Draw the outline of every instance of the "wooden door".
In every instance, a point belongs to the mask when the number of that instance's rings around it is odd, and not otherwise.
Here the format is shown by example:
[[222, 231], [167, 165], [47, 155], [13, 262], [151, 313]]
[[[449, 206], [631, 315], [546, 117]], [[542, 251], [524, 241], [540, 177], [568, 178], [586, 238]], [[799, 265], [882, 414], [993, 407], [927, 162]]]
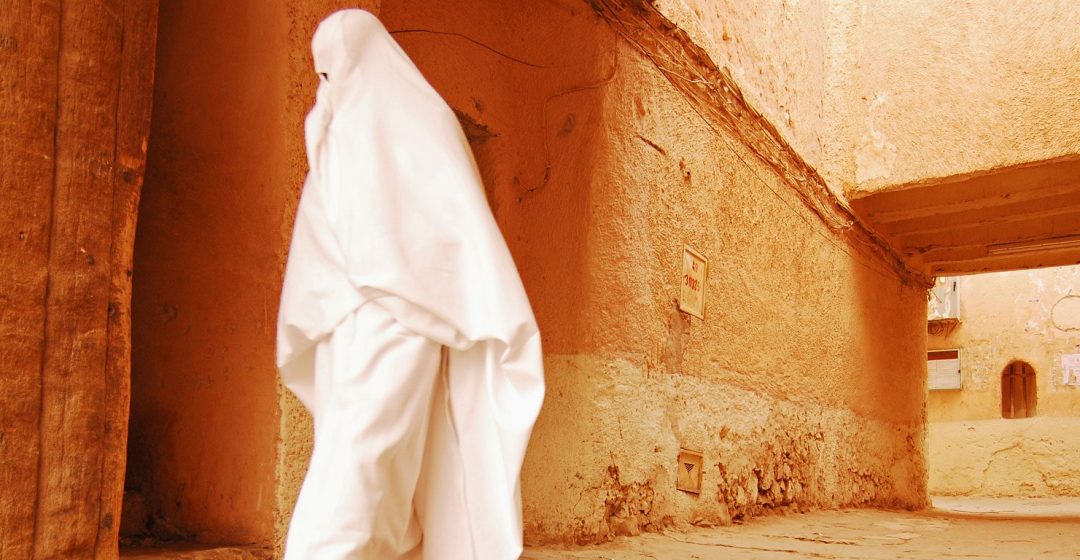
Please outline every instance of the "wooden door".
[[1036, 415], [1037, 392], [1035, 372], [1030, 364], [1020, 361], [1009, 363], [1002, 372], [1001, 381], [1001, 396], [1002, 418], [1028, 418]]
[[115, 558], [123, 486], [129, 392], [131, 263], [138, 198], [142, 183], [149, 126], [157, 19], [157, 0], [106, 0], [99, 2], [59, 2], [9, 0], [0, 4], [0, 281], [0, 367], [4, 390], [0, 411], [0, 558]]

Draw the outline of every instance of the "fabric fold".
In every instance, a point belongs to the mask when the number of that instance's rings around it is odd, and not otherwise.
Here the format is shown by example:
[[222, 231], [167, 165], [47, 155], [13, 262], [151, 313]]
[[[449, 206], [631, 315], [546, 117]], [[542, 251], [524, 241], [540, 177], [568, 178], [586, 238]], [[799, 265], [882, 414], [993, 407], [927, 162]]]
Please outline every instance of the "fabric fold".
[[[375, 303], [407, 331], [448, 348], [445, 367], [448, 417], [454, 429], [431, 428], [431, 438], [453, 438], [452, 442], [429, 441], [428, 448], [452, 444], [458, 451], [425, 453], [423, 468], [460, 472], [461, 493], [476, 558], [509, 559], [520, 555], [522, 529], [519, 475], [529, 437], [544, 397], [541, 337], [515, 265], [491, 213], [468, 143], [453, 113], [373, 15], [356, 9], [334, 13], [321, 23], [313, 39], [315, 70], [321, 76], [316, 102], [305, 123], [309, 169], [296, 219], [279, 310], [277, 362], [284, 384], [298, 396], [317, 419], [322, 413], [315, 397], [318, 346], [327, 342], [339, 326], [368, 304]], [[373, 332], [357, 339], [367, 344], [385, 344], [385, 333]], [[450, 558], [428, 549], [424, 544], [424, 557]], [[427, 520], [454, 513], [428, 511]], [[395, 371], [376, 371], [374, 375], [405, 375]], [[440, 465], [456, 456], [460, 464]], [[432, 525], [430, 534], [446, 532]]]

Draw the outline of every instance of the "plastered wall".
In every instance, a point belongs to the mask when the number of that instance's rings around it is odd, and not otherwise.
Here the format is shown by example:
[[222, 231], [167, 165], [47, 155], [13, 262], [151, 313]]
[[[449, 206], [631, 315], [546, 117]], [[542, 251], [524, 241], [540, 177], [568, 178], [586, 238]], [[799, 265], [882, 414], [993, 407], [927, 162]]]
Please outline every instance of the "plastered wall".
[[[834, 237], [736, 138], [712, 129], [649, 61], [621, 40], [584, 5], [573, 3], [497, 7], [481, 2], [442, 6], [384, 2], [381, 15], [391, 29], [424, 30], [397, 35], [403, 46], [468, 125], [494, 210], [516, 259], [544, 333], [549, 392], [522, 474], [527, 540], [583, 542], [695, 522], [720, 523], [782, 507], [832, 507], [856, 503], [918, 508], [925, 503], [922, 447], [924, 298], [922, 290], [903, 286], [878, 263]], [[675, 311], [683, 243], [691, 244], [711, 258], [705, 322]], [[699, 497], [674, 490], [679, 446], [703, 450], [706, 464], [703, 493]]]
[[291, 458], [297, 465], [306, 459], [303, 437], [280, 437], [310, 429], [295, 400], [284, 396], [278, 385], [273, 356], [277, 303], [293, 215], [306, 167], [302, 142], [302, 121], [314, 92], [307, 52], [316, 23], [342, 3], [316, 2], [290, 6], [258, 1], [182, 1], [161, 2], [157, 74], [147, 177], [139, 216], [134, 273], [132, 401], [124, 525], [128, 533], [215, 543], [270, 545], [279, 534], [290, 505], [279, 504], [303, 468], [281, 471], [280, 462]]
[[929, 349], [958, 348], [962, 351], [961, 372], [963, 389], [956, 391], [933, 391], [928, 396], [928, 417], [931, 422], [994, 419], [1001, 418], [1000, 373], [1012, 360], [1023, 360], [1032, 365], [1036, 373], [1039, 416], [1080, 416], [1080, 387], [1063, 385], [1061, 356], [1080, 352], [1080, 267], [1073, 266], [956, 277], [960, 299], [960, 324], [950, 331], [928, 336]]
[[126, 526], [157, 536], [193, 538], [206, 542], [250, 542], [268, 539], [272, 529], [277, 401], [272, 365], [273, 330], [281, 236], [281, 204], [290, 190], [282, 188], [283, 98], [266, 93], [280, 90], [285, 74], [274, 50], [281, 50], [286, 19], [261, 3], [171, 2], [161, 2], [157, 76], [146, 181], [137, 234], [134, 274], [133, 389], [127, 491], [141, 496], [145, 506], [128, 499], [127, 517], [143, 506], [149, 522]]
[[[1080, 441], [1076, 437], [1080, 423], [1080, 387], [1063, 384], [1062, 356], [1080, 352], [1080, 266], [959, 277], [961, 323], [950, 332], [929, 336], [929, 349], [960, 348], [962, 389], [954, 391], [932, 391], [928, 398], [930, 466], [930, 491], [939, 494], [1010, 496], [1080, 495], [1080, 482], [1075, 465], [1080, 458]], [[1025, 419], [1001, 419], [1001, 370], [1012, 360], [1025, 360], [1035, 369], [1037, 386], [1037, 416]]]
[[839, 65], [845, 64], [851, 22], [845, 2], [822, 0], [759, 2], [743, 2], [728, 0], [657, 0], [654, 7], [686, 31], [722, 67], [737, 81], [750, 103], [760, 111], [794, 149], [825, 178], [829, 187], [841, 194], [846, 177], [849, 148], [838, 141], [845, 125], [843, 117], [854, 93], [846, 81], [849, 71]]
[[900, 2], [876, 0], [865, 2], [837, 2], [852, 24], [843, 45], [837, 44], [833, 51], [847, 48], [845, 63], [836, 68], [849, 74], [840, 83], [854, 90], [849, 109], [842, 118], [851, 119], [844, 139], [854, 157], [854, 181], [847, 189], [853, 198], [893, 186], [1080, 154], [1080, 123], [1074, 117], [1080, 107], [1080, 14], [1071, 0], [1036, 2], [987, 1], [983, 2], [951, 2], [943, 0]]
[[998, 0], [980, 2], [811, 0], [743, 3], [723, 0], [658, 0], [652, 4], [695, 38], [736, 79], [749, 99], [810, 164], [816, 167], [834, 191], [854, 199], [892, 188], [1058, 158], [1075, 158], [1080, 149], [1080, 126], [1073, 117], [1080, 102], [1080, 17], [1071, 1], [1021, 2]]
[[[384, 1], [371, 7], [457, 112], [474, 149], [491, 205], [517, 263], [543, 332], [549, 392], [522, 474], [527, 541], [585, 542], [691, 523], [721, 523], [774, 510], [871, 504], [914, 508], [926, 505], [923, 425], [925, 390], [924, 290], [904, 284], [869, 251], [834, 234], [734, 134], [707, 122], [644, 55], [616, 35], [586, 2]], [[272, 365], [274, 312], [285, 248], [305, 167], [301, 122], [315, 92], [308, 45], [316, 22], [337, 6], [309, 0], [283, 10], [255, 3], [172, 5], [173, 66], [159, 90], [157, 188], [148, 183], [143, 219], [149, 220], [136, 270], [136, 298], [143, 315], [141, 360], [150, 377], [149, 403], [166, 402], [165, 395], [187, 395], [163, 407], [177, 419], [163, 440], [176, 469], [164, 479], [181, 498], [195, 494], [209, 513], [204, 521], [263, 542], [282, 538], [311, 446], [307, 414], [277, 386]], [[683, 244], [690, 244], [711, 259], [704, 322], [675, 310]], [[705, 474], [700, 496], [675, 491], [676, 456], [680, 445], [704, 452]], [[185, 445], [198, 451], [192, 458], [179, 458]], [[259, 18], [270, 27], [236, 25]], [[216, 108], [224, 96], [234, 114]], [[190, 56], [206, 65], [179, 64]]]

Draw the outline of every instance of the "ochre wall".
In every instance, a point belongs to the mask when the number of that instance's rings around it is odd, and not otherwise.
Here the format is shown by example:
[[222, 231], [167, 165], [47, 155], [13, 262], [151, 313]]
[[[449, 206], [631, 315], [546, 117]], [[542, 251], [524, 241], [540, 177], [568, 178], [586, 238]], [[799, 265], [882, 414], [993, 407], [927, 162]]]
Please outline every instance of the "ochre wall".
[[842, 43], [830, 48], [839, 54], [846, 47], [846, 59], [836, 68], [849, 74], [838, 82], [854, 92], [841, 118], [851, 121], [845, 136], [837, 137], [854, 159], [853, 183], [846, 186], [853, 198], [892, 186], [1080, 154], [1080, 122], [1074, 117], [1080, 109], [1080, 12], [1070, 0], [954, 2], [939, 0], [912, 2], [834, 0], [852, 22]]
[[160, 537], [173, 535], [205, 542], [270, 544], [280, 535], [292, 503], [287, 498], [302, 474], [307, 451], [305, 437], [281, 437], [282, 433], [308, 434], [310, 423], [295, 400], [281, 391], [273, 363], [276, 315], [284, 261], [294, 213], [306, 167], [301, 126], [315, 88], [308, 47], [317, 22], [346, 3], [331, 0], [287, 6], [254, 0], [230, 2], [167, 0], [161, 6], [158, 75], [147, 181], [136, 242], [133, 394], [128, 488], [144, 498], [146, 513], [157, 521], [150, 533]]
[[807, 161], [816, 167], [834, 191], [857, 198], [899, 186], [1080, 154], [1080, 126], [1074, 117], [1080, 106], [1080, 17], [1071, 0], [954, 2], [937, 0], [915, 2], [832, 0], [748, 3], [726, 0], [658, 0], [654, 5], [693, 37], [734, 76], [749, 99]]
[[1080, 387], [1063, 385], [1061, 356], [1080, 352], [1080, 266], [1072, 266], [957, 277], [960, 300], [960, 323], [951, 332], [928, 336], [928, 349], [960, 348], [962, 352], [961, 363], [962, 389], [958, 391], [932, 391], [928, 398], [928, 418], [930, 422], [993, 419], [1001, 419], [1001, 371], [1010, 361], [1021, 360], [1030, 363], [1036, 372], [1039, 416], [1080, 416]]
[[[886, 265], [830, 231], [735, 135], [706, 122], [647, 59], [618, 37], [587, 3], [454, 2], [396, 1], [373, 6], [428, 78], [459, 114], [476, 153], [491, 204], [523, 277], [544, 336], [549, 393], [522, 475], [528, 541], [587, 541], [700, 520], [720, 522], [777, 508], [875, 504], [917, 508], [925, 504], [923, 432], [925, 322], [924, 291], [899, 282]], [[230, 535], [282, 536], [311, 445], [307, 414], [274, 384], [272, 329], [280, 269], [305, 166], [300, 122], [315, 93], [308, 45], [315, 23], [333, 7], [313, 0], [279, 13], [254, 2], [227, 6], [176, 4], [172, 51], [206, 63], [199, 89], [178, 64], [157, 94], [170, 110], [155, 127], [161, 183], [156, 201], [143, 206], [158, 232], [140, 235], [145, 319], [143, 352], [151, 404], [181, 394], [160, 416], [174, 423], [162, 449], [189, 449], [207, 465], [238, 452], [254, 467], [239, 479], [171, 452], [163, 457], [187, 462], [165, 478], [181, 497], [213, 487], [222, 493], [195, 498]], [[705, 322], [675, 311], [682, 244], [689, 243], [711, 258]], [[700, 498], [674, 490], [678, 446], [704, 450], [706, 470]], [[234, 423], [211, 451], [203, 431], [226, 413]], [[250, 509], [261, 483], [277, 514]], [[244, 101], [227, 112], [215, 106], [228, 94]], [[257, 16], [269, 22], [257, 29], [236, 26]], [[228, 65], [218, 52], [247, 58]], [[200, 88], [230, 83], [212, 94]]]
[[[924, 394], [925, 295], [921, 289], [903, 286], [881, 264], [829, 233], [783, 183], [730, 134], [711, 129], [653, 65], [615, 35], [585, 4], [494, 5], [477, 1], [446, 7], [437, 3], [383, 2], [381, 15], [390, 29], [422, 30], [396, 36], [439, 91], [465, 117], [494, 210], [521, 271], [544, 336], [549, 392], [522, 475], [528, 541], [586, 541], [704, 519], [718, 523], [784, 506], [815, 507], [868, 503], [916, 508], [926, 503], [922, 429]], [[683, 243], [689, 243], [711, 258], [705, 322], [675, 312]], [[676, 456], [680, 445], [705, 451], [704, 491], [698, 498], [675, 490]]]
[[1076, 467], [1080, 458], [1080, 417], [1038, 416], [1026, 419], [967, 420], [929, 423], [928, 432], [928, 449], [930, 469], [929, 490], [933, 495], [950, 495], [1008, 497], [1080, 497], [1080, 471]]
[[845, 123], [841, 117], [848, 108], [837, 104], [849, 103], [850, 87], [841, 81], [846, 75], [846, 70], [835, 65], [846, 61], [843, 56], [847, 38], [848, 15], [842, 2], [826, 0], [805, 0], [798, 2], [745, 2], [737, 0], [660, 0], [655, 3], [657, 9], [687, 32], [719, 65], [727, 70], [739, 85], [750, 103], [764, 115], [786, 141], [840, 193], [844, 182], [839, 173], [851, 171], [843, 168], [849, 148], [836, 141]]
[[[937, 494], [1000, 495], [1038, 496], [1043, 495], [1080, 495], [1080, 480], [1074, 467], [1080, 459], [1080, 441], [1075, 437], [1080, 426], [1080, 387], [1063, 385], [1061, 355], [1080, 353], [1080, 295], [1075, 292], [1080, 283], [1080, 266], [959, 277], [961, 323], [950, 332], [928, 337], [929, 349], [960, 348], [962, 389], [955, 391], [933, 391], [928, 396], [930, 491]], [[1023, 360], [1034, 366], [1037, 384], [1037, 416], [1029, 419], [1001, 419], [1001, 370], [1012, 360]]]

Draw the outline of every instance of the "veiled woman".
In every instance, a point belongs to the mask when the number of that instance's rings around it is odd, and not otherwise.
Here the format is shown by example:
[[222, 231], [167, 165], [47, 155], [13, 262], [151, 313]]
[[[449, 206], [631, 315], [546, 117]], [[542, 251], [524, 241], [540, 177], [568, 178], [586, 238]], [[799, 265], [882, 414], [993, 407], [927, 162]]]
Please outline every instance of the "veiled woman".
[[279, 312], [277, 362], [283, 381], [314, 415], [314, 450], [287, 535], [286, 558], [290, 560], [428, 558], [509, 560], [522, 554], [522, 529], [519, 474], [529, 436], [541, 404], [544, 392], [540, 336], [515, 266], [488, 207], [471, 152], [455, 116], [374, 16], [358, 9], [334, 13], [320, 24], [313, 39], [314, 65], [320, 81], [316, 102], [305, 123], [309, 170], [298, 210]]

